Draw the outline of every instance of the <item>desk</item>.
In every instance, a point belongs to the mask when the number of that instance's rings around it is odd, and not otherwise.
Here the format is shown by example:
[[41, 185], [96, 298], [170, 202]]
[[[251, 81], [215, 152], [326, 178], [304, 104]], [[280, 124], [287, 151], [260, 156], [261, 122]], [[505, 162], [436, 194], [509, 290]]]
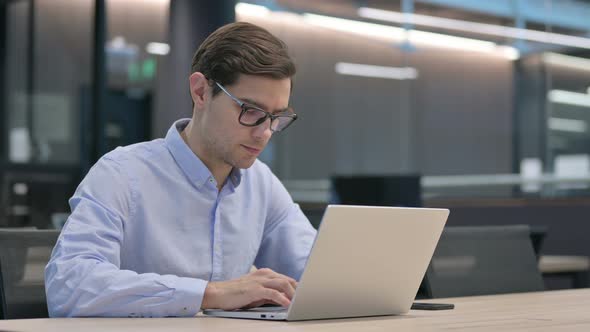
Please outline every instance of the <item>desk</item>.
[[295, 322], [278, 322], [231, 319], [207, 317], [185, 318], [91, 318], [12, 320], [0, 321], [0, 331], [23, 331], [69, 332], [80, 331], [88, 332], [103, 331], [145, 332], [154, 331], [205, 331], [209, 332], [224, 331], [319, 331], [323, 332], [370, 331], [470, 331], [480, 332], [494, 331], [590, 331], [590, 288], [572, 290], [457, 298], [451, 299], [439, 299], [434, 302], [452, 302], [457, 307], [453, 310], [439, 311], [410, 311], [408, 315]]
[[544, 255], [540, 257], [539, 264], [539, 270], [545, 275], [560, 275], [572, 278], [574, 288], [583, 288], [588, 287], [590, 270], [590, 258], [586, 256], [566, 256]]
[[540, 257], [539, 268], [542, 273], [553, 273], [576, 272], [584, 272], [590, 270], [590, 258], [585, 256], [566, 256], [548, 255], [544, 255]]

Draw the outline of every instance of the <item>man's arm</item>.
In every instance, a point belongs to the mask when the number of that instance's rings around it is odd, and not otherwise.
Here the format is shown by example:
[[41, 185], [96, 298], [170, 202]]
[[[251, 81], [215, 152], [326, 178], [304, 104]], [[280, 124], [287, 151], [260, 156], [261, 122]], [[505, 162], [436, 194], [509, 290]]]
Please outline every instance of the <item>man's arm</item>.
[[296, 284], [295, 280], [267, 269], [262, 269], [237, 279], [218, 282], [210, 282], [200, 279], [150, 273], [139, 274], [133, 271], [120, 269], [120, 252], [124, 234], [125, 220], [129, 220], [134, 210], [130, 180], [117, 162], [106, 157], [95, 165], [81, 184], [70, 201], [72, 213], [61, 234], [45, 271], [45, 281], [49, 313], [51, 317], [94, 316], [128, 316], [137, 317], [194, 316], [200, 309], [212, 308], [233, 309], [270, 303], [288, 306], [293, 295]]
[[272, 177], [269, 209], [261, 245], [255, 263], [258, 268], [269, 268], [299, 281], [316, 236], [316, 232], [298, 205], [294, 203], [290, 195], [280, 181], [269, 171]]
[[116, 162], [107, 157], [100, 160], [91, 170], [70, 200], [72, 212], [59, 238], [45, 271], [45, 281], [49, 313], [51, 317], [79, 316], [193, 316], [199, 311], [207, 281], [198, 279], [151, 273], [139, 274], [133, 271], [120, 269], [120, 250], [123, 239], [123, 229], [134, 208], [128, 176]]

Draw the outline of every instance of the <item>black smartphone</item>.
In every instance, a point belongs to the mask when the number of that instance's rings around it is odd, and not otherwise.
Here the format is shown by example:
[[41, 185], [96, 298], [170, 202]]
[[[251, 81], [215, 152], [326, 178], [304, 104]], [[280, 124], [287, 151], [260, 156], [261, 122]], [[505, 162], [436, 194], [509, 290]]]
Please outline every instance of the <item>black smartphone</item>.
[[454, 309], [454, 304], [446, 303], [430, 303], [418, 302], [414, 302], [412, 305], [411, 309], [416, 310], [445, 310]]

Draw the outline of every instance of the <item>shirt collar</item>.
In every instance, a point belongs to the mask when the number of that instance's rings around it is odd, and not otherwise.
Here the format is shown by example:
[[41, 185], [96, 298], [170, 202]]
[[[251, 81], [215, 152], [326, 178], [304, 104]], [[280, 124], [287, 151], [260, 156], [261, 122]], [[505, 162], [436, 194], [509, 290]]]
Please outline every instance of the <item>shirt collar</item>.
[[[173, 123], [166, 135], [165, 140], [166, 145], [176, 162], [191, 182], [198, 186], [201, 186], [211, 179], [213, 179], [213, 176], [210, 171], [197, 155], [193, 152], [181, 136], [180, 133], [189, 123], [191, 119], [180, 119]], [[243, 171], [244, 170], [233, 168], [228, 178], [230, 182], [231, 180], [234, 188], [240, 184]]]

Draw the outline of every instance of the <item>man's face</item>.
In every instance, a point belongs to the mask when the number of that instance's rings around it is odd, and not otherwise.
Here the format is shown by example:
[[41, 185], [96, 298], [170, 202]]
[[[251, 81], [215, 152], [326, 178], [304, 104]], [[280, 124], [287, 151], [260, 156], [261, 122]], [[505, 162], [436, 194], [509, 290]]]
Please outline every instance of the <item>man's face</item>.
[[[202, 137], [208, 157], [212, 158], [214, 162], [222, 162], [233, 167], [244, 169], [252, 166], [258, 156], [266, 146], [272, 135], [270, 127], [270, 119], [255, 127], [248, 127], [240, 124], [238, 120], [241, 110], [240, 106], [221, 90], [208, 104], [203, 111], [200, 127], [204, 133]], [[241, 101], [254, 105], [269, 112], [285, 109], [289, 104], [291, 82], [289, 78], [279, 80], [261, 76], [246, 75], [242, 74], [234, 84], [225, 87], [228, 92]]]

